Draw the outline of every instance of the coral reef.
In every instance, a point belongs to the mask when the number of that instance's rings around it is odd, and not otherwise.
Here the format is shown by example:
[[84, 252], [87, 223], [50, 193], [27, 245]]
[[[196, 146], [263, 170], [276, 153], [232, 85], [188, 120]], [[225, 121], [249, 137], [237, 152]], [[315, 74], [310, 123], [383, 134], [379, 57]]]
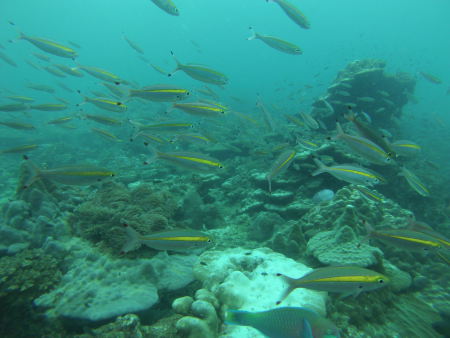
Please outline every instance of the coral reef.
[[176, 211], [177, 206], [171, 195], [163, 190], [155, 190], [151, 185], [141, 184], [130, 189], [121, 184], [110, 182], [97, 192], [89, 199], [78, 207], [70, 217], [70, 221], [76, 234], [112, 253], [119, 253], [124, 241], [124, 233], [121, 227], [123, 223], [128, 223], [142, 234], [163, 230], [174, 226], [172, 218]]
[[132, 312], [138, 313], [149, 309], [159, 300], [158, 291], [165, 290], [176, 290], [184, 287], [193, 281], [192, 266], [198, 257], [191, 255], [168, 255], [162, 252], [150, 259], [140, 259], [132, 260], [124, 258], [114, 258], [105, 255], [82, 240], [76, 238], [63, 244], [56, 242], [48, 243], [46, 250], [65, 257], [64, 262], [66, 271], [58, 286], [50, 292], [40, 296], [34, 302], [36, 306], [48, 308], [46, 313], [50, 317], [61, 317], [81, 322], [86, 321], [92, 322], [101, 320], [112, 319], [117, 316]]
[[339, 72], [333, 84], [328, 87], [327, 93], [313, 104], [313, 114], [323, 122], [329, 129], [334, 129], [335, 120], [347, 112], [349, 105], [356, 111], [368, 113], [375, 125], [382, 128], [391, 127], [393, 118], [399, 118], [402, 112], [402, 108], [409, 100], [414, 92], [415, 84], [415, 79], [410, 75], [405, 73], [389, 74], [384, 71], [386, 64], [384, 60], [370, 59], [356, 60], [348, 64], [345, 69]]
[[[2, 332], [15, 332], [16, 336], [35, 336], [41, 333], [50, 333], [50, 327], [45, 328], [41, 325], [41, 318], [32, 305], [33, 300], [40, 295], [53, 289], [61, 279], [61, 274], [57, 259], [45, 253], [40, 249], [26, 249], [12, 256], [5, 256], [0, 258], [0, 302], [4, 310], [0, 320], [0, 327]], [[22, 324], [27, 321], [27, 325]]]
[[375, 265], [382, 259], [383, 252], [379, 249], [371, 246], [358, 238], [352, 228], [348, 224], [330, 231], [326, 231], [318, 233], [311, 238], [307, 244], [307, 252], [319, 260], [322, 264], [329, 265], [354, 265], [364, 267]]

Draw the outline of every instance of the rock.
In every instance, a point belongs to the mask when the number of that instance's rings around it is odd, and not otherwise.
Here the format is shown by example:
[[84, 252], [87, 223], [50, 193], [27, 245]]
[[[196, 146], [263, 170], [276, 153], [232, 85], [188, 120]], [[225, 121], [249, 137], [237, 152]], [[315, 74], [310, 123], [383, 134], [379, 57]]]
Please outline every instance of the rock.
[[358, 239], [351, 227], [348, 226], [344, 226], [335, 230], [320, 232], [314, 236], [308, 241], [307, 248], [307, 253], [315, 257], [322, 263], [328, 265], [354, 265], [362, 267], [367, 267], [376, 264], [384, 254], [380, 249], [371, 246]]
[[173, 301], [172, 305], [172, 309], [178, 314], [186, 315], [188, 314], [192, 304], [194, 301], [193, 297], [187, 296], [183, 296], [185, 297], [178, 298]]

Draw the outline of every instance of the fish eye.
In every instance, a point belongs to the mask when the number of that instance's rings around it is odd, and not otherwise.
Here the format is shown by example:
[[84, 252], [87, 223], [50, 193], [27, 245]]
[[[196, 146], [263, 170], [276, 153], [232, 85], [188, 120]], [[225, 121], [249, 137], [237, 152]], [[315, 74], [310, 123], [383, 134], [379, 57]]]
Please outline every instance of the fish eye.
[[189, 90], [187, 93], [186, 91], [186, 95], [190, 95], [190, 94]]
[[363, 288], [363, 285], [359, 285], [358, 288], [361, 289]]
[[210, 238], [209, 240], [208, 238], [207, 243], [211, 243], [212, 242]]
[[383, 284], [384, 282], [384, 280], [383, 279], [379, 279], [378, 282], [379, 284]]
[[121, 106], [123, 104], [121, 102], [117, 102], [116, 105]]
[[224, 168], [222, 165], [217, 166], [221, 169]]

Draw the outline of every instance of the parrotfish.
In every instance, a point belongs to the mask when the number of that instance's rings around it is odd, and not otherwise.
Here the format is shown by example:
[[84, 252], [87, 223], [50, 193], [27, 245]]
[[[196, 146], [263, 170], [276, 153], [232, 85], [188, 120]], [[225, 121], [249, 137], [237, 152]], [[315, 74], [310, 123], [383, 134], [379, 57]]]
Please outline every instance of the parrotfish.
[[339, 329], [330, 321], [326, 318], [322, 317], [312, 310], [302, 307], [281, 307], [265, 311], [255, 312], [232, 310], [228, 310], [226, 314], [225, 324], [232, 325], [239, 325], [250, 326], [258, 330], [266, 336], [272, 338], [340, 338]]

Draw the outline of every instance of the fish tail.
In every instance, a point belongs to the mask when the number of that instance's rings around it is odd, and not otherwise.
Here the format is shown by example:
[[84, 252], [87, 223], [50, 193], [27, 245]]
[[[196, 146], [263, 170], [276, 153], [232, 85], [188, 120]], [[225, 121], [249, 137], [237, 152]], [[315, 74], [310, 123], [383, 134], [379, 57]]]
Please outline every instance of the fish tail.
[[176, 57], [173, 52], [172, 50], [171, 53], [172, 57], [173, 55], [174, 60], [176, 63], [176, 68], [172, 72], [167, 74], [169, 78], [170, 77], [174, 75], [173, 74], [179, 70], [182, 65]]
[[253, 28], [253, 27], [250, 26], [249, 29], [252, 35], [251, 36], [246, 39], [248, 40], [253, 40], [258, 38], [258, 35]]
[[354, 113], [352, 109], [349, 107], [347, 114], [344, 114], [344, 118], [351, 122], [355, 121], [355, 117], [356, 118]]
[[130, 251], [138, 249], [142, 244], [141, 242], [139, 233], [135, 230], [129, 225], [129, 224], [125, 223], [123, 225], [125, 229], [127, 238], [121, 250], [122, 254], [126, 253]]
[[328, 167], [318, 159], [316, 158], [313, 159], [315, 163], [318, 167], [319, 168], [312, 173], [312, 176], [316, 176], [325, 172], [326, 172]]
[[368, 235], [370, 236], [375, 230], [366, 220], [363, 220], [363, 224], [365, 228]]
[[225, 324], [230, 325], [245, 325], [247, 311], [235, 310], [226, 310]]
[[30, 174], [29, 178], [26, 180], [23, 186], [23, 190], [28, 188], [38, 180], [41, 178], [41, 169], [32, 161], [25, 155], [24, 158], [27, 162], [27, 168]]
[[144, 163], [145, 165], [149, 165], [156, 161], [161, 153], [158, 151], [152, 146], [147, 143], [146, 145], [150, 150], [150, 157], [148, 157]]
[[286, 276], [280, 273], [277, 273], [277, 276], [281, 277], [288, 286], [282, 294], [280, 298], [276, 303], [276, 305], [279, 305], [296, 287], [297, 289], [296, 283], [296, 279]]
[[336, 122], [337, 133], [336, 138], [339, 138], [345, 135], [345, 133], [342, 128], [342, 127], [339, 122]]

